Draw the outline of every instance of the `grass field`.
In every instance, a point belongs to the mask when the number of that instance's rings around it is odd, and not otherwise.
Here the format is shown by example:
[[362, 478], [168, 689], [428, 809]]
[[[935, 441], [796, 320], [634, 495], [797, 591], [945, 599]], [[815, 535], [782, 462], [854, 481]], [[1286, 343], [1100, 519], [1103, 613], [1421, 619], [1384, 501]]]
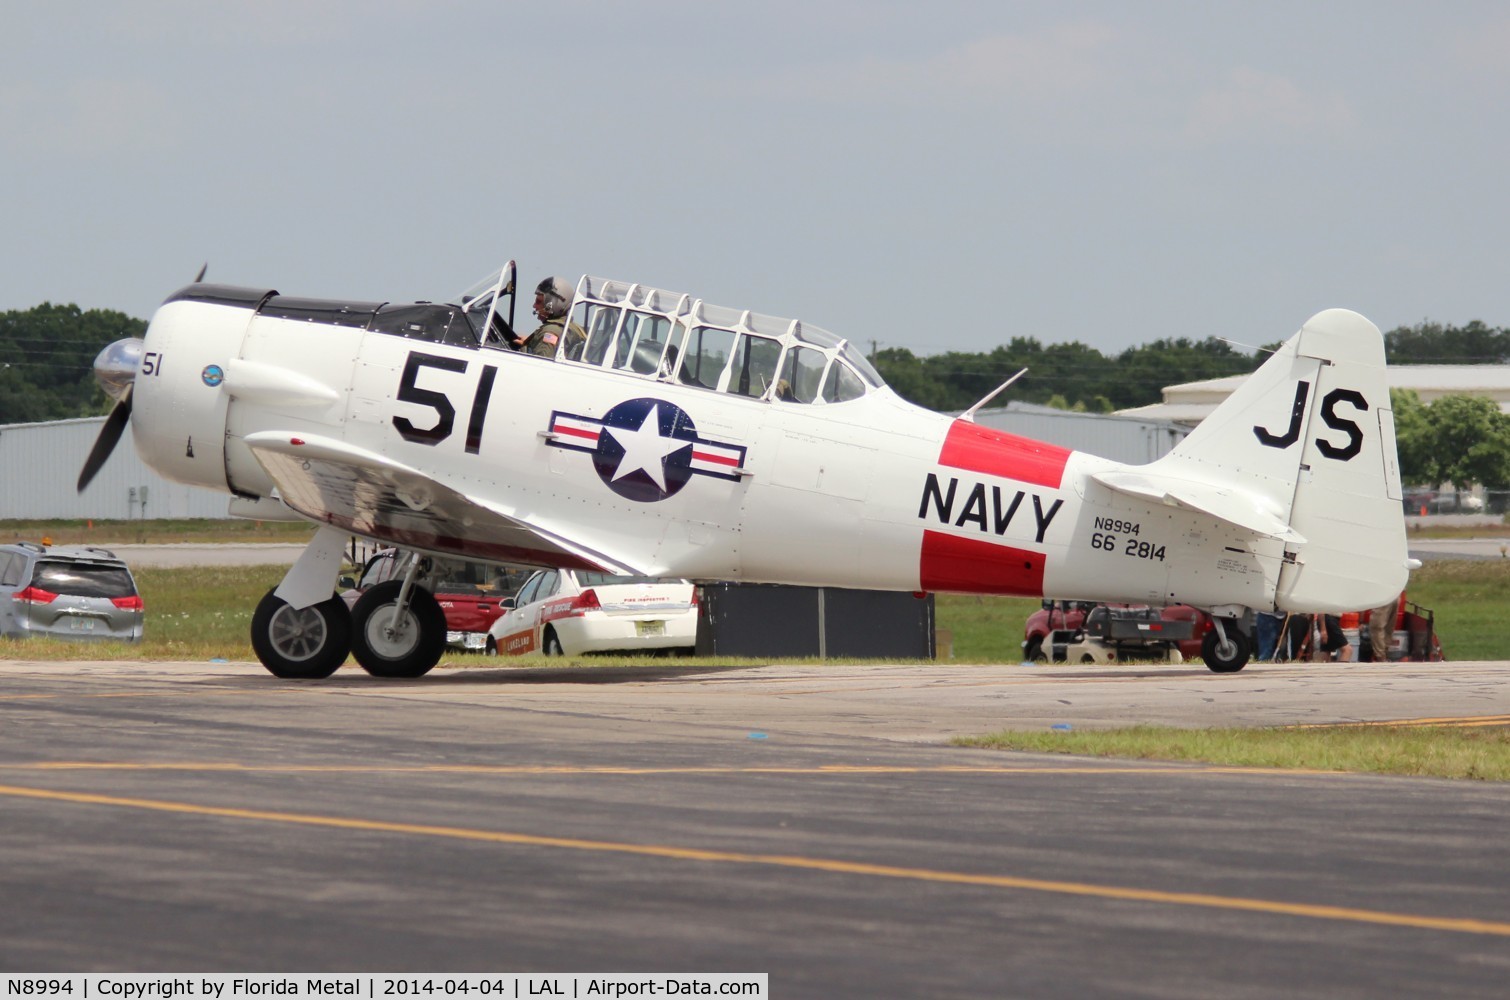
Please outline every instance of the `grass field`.
[[[260, 597], [281, 579], [282, 567], [259, 567], [199, 567], [176, 569], [141, 568], [135, 572], [147, 611], [146, 638], [135, 648], [108, 644], [97, 646], [40, 641], [0, 648], [0, 654], [30, 658], [253, 659], [248, 636], [252, 611]], [[1436, 613], [1438, 632], [1449, 660], [1510, 659], [1510, 561], [1433, 560], [1414, 573], [1409, 598]], [[953, 661], [970, 663], [1018, 663], [1024, 621], [1040, 604], [1034, 599], [940, 595], [936, 599], [937, 626], [950, 634]], [[457, 662], [473, 662], [477, 658], [459, 653]]]
[[1342, 726], [1300, 730], [1280, 727], [1253, 729], [1212, 728], [1191, 730], [1147, 725], [1108, 731], [1009, 732], [955, 740], [956, 745], [995, 749], [1119, 758], [1216, 763], [1227, 766], [1373, 773], [1501, 781], [1510, 780], [1510, 729], [1488, 728]]
[[0, 520], [0, 542], [51, 540], [51, 544], [170, 544], [175, 543], [272, 542], [295, 543], [309, 540], [314, 534], [314, 526], [305, 522], [255, 521], [236, 519], [130, 520], [99, 521], [79, 520]]
[[1442, 641], [1446, 658], [1452, 660], [1510, 659], [1510, 568], [1510, 560], [1431, 560], [1412, 573], [1408, 592], [1410, 600], [1434, 612], [1437, 632]]

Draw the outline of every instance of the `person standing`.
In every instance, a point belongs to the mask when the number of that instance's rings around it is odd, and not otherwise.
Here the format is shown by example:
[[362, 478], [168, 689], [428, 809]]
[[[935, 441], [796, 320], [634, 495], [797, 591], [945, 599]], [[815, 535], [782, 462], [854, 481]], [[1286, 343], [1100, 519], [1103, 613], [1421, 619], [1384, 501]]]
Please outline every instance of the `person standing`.
[[1326, 614], [1316, 616], [1317, 639], [1320, 650], [1326, 660], [1341, 662], [1352, 660], [1352, 647], [1343, 629], [1339, 616]]
[[1400, 600], [1398, 596], [1386, 604], [1372, 610], [1369, 614], [1368, 632], [1372, 660], [1376, 662], [1387, 662], [1396, 624]]

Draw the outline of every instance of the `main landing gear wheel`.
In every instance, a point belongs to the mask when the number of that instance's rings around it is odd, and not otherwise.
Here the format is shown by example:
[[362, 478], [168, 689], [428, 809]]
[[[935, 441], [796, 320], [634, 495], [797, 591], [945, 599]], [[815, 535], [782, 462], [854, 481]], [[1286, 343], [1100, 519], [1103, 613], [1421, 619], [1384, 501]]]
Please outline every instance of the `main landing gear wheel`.
[[1202, 642], [1202, 656], [1210, 671], [1218, 673], [1239, 672], [1248, 662], [1251, 650], [1249, 638], [1239, 630], [1235, 622], [1227, 625], [1225, 629], [1225, 643], [1222, 634], [1214, 628], [1207, 633]]
[[258, 604], [251, 623], [251, 639], [254, 651], [265, 668], [275, 676], [286, 679], [323, 679], [334, 673], [346, 659], [351, 646], [351, 617], [345, 602], [337, 596], [303, 609], [295, 609], [270, 590]]
[[395, 678], [415, 678], [427, 673], [441, 658], [446, 644], [447, 626], [443, 610], [430, 592], [420, 587], [411, 587], [407, 608], [399, 609], [398, 598], [403, 585], [401, 580], [392, 580], [373, 587], [359, 598], [352, 610], [352, 653], [360, 665], [373, 676]]

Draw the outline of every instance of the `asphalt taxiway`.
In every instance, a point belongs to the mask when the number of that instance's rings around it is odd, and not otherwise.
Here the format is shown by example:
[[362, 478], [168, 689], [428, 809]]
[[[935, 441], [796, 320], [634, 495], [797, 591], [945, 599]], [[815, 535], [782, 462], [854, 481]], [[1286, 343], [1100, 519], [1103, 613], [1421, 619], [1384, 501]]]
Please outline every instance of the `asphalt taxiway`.
[[252, 664], [0, 662], [0, 967], [36, 971], [766, 971], [773, 996], [1501, 996], [1510, 966], [1510, 787], [1477, 783], [1106, 761], [956, 749], [948, 737], [1009, 727], [1099, 726], [1141, 721], [1193, 726], [1437, 719], [1460, 725], [1510, 724], [1510, 663], [1252, 666], [1235, 676], [1186, 667], [758, 666], [735, 669], [490, 667], [440, 671], [414, 682], [381, 682], [346, 669], [324, 682], [278, 682]]

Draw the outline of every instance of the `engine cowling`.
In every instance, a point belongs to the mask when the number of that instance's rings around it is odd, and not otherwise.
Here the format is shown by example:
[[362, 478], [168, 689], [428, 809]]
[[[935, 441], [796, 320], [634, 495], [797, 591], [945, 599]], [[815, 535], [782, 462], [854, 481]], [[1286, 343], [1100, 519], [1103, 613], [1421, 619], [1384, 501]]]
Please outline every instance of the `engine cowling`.
[[260, 492], [229, 481], [226, 462], [226, 426], [230, 397], [224, 389], [227, 366], [239, 355], [246, 332], [258, 306], [275, 292], [195, 283], [169, 298], [156, 312], [149, 325], [134, 382], [132, 432], [138, 455], [166, 479], [225, 492]]

